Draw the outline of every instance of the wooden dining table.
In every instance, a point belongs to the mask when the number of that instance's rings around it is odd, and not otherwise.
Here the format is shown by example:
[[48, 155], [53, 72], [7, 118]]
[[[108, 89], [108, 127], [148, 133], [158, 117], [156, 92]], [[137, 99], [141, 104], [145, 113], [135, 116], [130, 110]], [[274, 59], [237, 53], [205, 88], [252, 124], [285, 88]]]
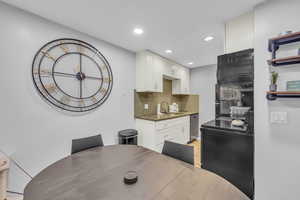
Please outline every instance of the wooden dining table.
[[[71, 155], [51, 165], [36, 176], [32, 180], [26, 187], [24, 193], [24, 200], [249, 200], [249, 198], [235, 187], [224, 179], [211, 172], [198, 168], [186, 163], [158, 153], [142, 147], [133, 145], [114, 145], [96, 148]], [[138, 175], [138, 179], [137, 183], [130, 185], [124, 184], [123, 178], [127, 171], [136, 171]]]

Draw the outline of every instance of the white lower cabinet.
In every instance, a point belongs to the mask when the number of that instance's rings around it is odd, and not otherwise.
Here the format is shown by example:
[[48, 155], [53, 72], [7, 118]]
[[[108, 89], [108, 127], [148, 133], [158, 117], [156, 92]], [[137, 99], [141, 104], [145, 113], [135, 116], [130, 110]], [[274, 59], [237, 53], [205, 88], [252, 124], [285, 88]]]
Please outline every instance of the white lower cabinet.
[[190, 117], [188, 116], [183, 117], [155, 122], [155, 121], [144, 120], [140, 119], [136, 119], [136, 128], [138, 131], [138, 144], [145, 147], [158, 152], [161, 153], [165, 140], [167, 140], [182, 144], [186, 144], [189, 140], [190, 130]]

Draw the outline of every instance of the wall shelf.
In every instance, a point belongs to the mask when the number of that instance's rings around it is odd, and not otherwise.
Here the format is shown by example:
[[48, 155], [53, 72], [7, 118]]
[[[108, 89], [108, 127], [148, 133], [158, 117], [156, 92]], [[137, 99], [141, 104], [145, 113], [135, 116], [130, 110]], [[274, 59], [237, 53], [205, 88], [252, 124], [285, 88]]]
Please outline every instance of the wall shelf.
[[276, 67], [277, 66], [287, 65], [298, 64], [300, 63], [300, 55], [298, 56], [294, 56], [283, 58], [276, 58], [276, 53], [278, 49], [279, 49], [281, 45], [284, 45], [292, 43], [299, 42], [300, 40], [300, 32], [295, 32], [297, 33], [293, 33], [282, 36], [276, 37], [269, 39], [269, 43], [268, 48], [271, 53], [272, 51], [272, 59], [270, 60], [268, 60], [268, 64]]
[[288, 57], [275, 59], [268, 60], [268, 64], [274, 66], [288, 65], [292, 64], [296, 64], [300, 63], [300, 56], [290, 56], [292, 57]]
[[278, 98], [300, 98], [300, 90], [299, 92], [295, 91], [286, 91], [270, 92], [271, 91], [267, 92], [267, 99], [270, 100], [276, 100]]

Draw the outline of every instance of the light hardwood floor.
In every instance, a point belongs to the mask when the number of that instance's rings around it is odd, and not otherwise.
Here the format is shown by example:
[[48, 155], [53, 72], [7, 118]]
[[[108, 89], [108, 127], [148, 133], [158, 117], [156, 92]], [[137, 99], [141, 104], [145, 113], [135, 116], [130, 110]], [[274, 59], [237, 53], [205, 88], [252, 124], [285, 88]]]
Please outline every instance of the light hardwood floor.
[[198, 168], [201, 168], [201, 152], [200, 154], [201, 149], [201, 145], [200, 141], [196, 140], [198, 141], [195, 141], [188, 145], [193, 146], [194, 146], [194, 166]]

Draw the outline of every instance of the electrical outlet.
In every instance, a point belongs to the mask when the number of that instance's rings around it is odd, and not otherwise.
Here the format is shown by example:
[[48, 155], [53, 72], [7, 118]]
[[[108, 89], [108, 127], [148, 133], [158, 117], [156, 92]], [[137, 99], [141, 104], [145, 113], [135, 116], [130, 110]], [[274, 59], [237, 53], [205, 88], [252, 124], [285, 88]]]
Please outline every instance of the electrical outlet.
[[149, 105], [148, 104], [144, 104], [144, 109], [147, 110], [149, 109]]
[[287, 124], [288, 120], [287, 122], [287, 112], [271, 112], [270, 115], [270, 122], [273, 124]]

